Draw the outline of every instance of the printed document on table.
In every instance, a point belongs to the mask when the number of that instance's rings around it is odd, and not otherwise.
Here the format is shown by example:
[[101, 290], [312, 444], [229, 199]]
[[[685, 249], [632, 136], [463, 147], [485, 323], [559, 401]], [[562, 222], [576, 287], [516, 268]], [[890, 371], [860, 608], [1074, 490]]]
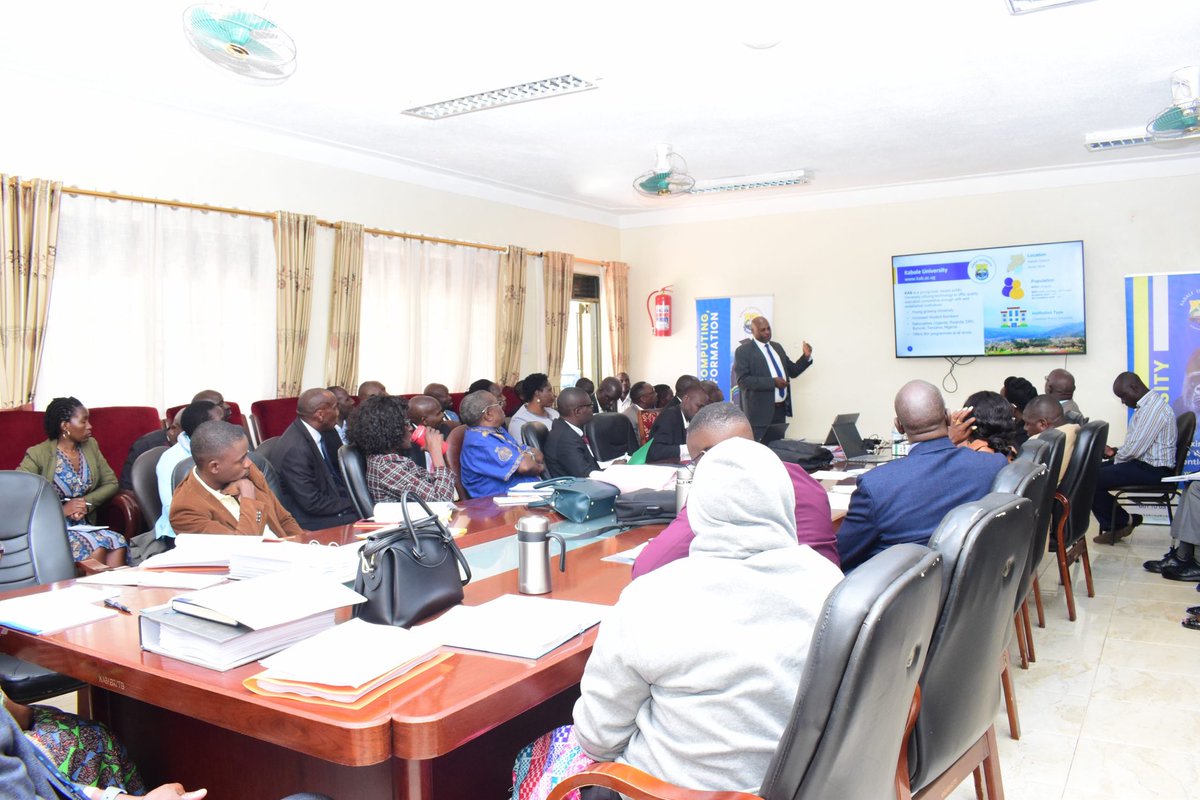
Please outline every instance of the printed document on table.
[[122, 586], [134, 586], [154, 588], [172, 588], [198, 590], [222, 583], [227, 579], [222, 575], [212, 575], [192, 573], [144, 571], [140, 569], [116, 569], [76, 579], [76, 584], [92, 584]]
[[415, 664], [427, 659], [441, 644], [418, 629], [408, 630], [396, 626], [372, 624], [356, 618], [321, 633], [261, 661], [272, 672], [270, 677], [331, 686], [359, 687], [408, 663]]
[[645, 548], [649, 543], [649, 541], [628, 550], [622, 551], [602, 558], [601, 560], [611, 562], [628, 564], [632, 565]]
[[252, 551], [265, 540], [255, 536], [216, 534], [181, 534], [176, 537], [176, 543], [173, 549], [146, 559], [140, 564], [141, 568], [152, 569], [198, 567], [228, 567], [232, 554]]
[[477, 606], [455, 606], [437, 619], [413, 628], [449, 646], [532, 659], [539, 658], [565, 642], [601, 622], [611, 608], [606, 605], [509, 594]]
[[175, 597], [172, 602], [174, 609], [186, 612], [185, 607], [191, 605], [210, 610], [255, 630], [283, 624], [319, 613], [366, 601], [363, 596], [330, 577], [302, 570], [273, 573], [242, 581], [228, 583]]
[[74, 586], [60, 590], [54, 590], [0, 601], [0, 625], [37, 635], [54, 633], [69, 628], [105, 619], [116, 615], [117, 611], [95, 604], [119, 594], [119, 590], [85, 586], [79, 587]]

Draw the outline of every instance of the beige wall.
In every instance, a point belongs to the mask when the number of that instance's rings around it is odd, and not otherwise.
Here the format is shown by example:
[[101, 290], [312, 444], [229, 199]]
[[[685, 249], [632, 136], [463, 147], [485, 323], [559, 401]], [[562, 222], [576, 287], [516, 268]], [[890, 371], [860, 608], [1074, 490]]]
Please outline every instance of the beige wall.
[[[774, 337], [796, 358], [803, 338], [813, 344], [815, 363], [793, 386], [796, 412], [789, 436], [823, 436], [836, 412], [859, 411], [863, 435], [890, 433], [894, 391], [909, 378], [925, 378], [940, 386], [949, 366], [943, 359], [895, 359], [889, 258], [896, 254], [1076, 239], [1084, 239], [1088, 355], [1069, 357], [1021, 357], [982, 359], [956, 368], [957, 391], [947, 393], [947, 404], [956, 408], [973, 390], [998, 389], [1006, 375], [1023, 375], [1040, 387], [1046, 372], [1062, 365], [1075, 374], [1080, 388], [1076, 397], [1086, 415], [1111, 421], [1113, 442], [1122, 440], [1126, 417], [1110, 390], [1113, 377], [1126, 367], [1123, 275], [1139, 273], [1200, 270], [1200, 177], [1177, 177], [818, 211], [732, 220], [623, 230], [621, 256], [633, 266], [630, 277], [632, 377], [672, 383], [680, 372], [695, 372], [695, 298], [710, 296], [774, 294]], [[667, 339], [650, 337], [643, 307], [647, 295], [664, 284], [674, 284], [674, 335]]]

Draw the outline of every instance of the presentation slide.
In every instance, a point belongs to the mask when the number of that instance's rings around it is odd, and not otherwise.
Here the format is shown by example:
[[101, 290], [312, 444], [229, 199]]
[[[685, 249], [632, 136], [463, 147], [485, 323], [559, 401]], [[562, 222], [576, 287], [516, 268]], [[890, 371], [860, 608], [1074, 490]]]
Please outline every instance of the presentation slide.
[[898, 256], [892, 258], [896, 351], [897, 357], [1066, 354], [1083, 354], [1086, 348], [1082, 241], [1061, 242]]

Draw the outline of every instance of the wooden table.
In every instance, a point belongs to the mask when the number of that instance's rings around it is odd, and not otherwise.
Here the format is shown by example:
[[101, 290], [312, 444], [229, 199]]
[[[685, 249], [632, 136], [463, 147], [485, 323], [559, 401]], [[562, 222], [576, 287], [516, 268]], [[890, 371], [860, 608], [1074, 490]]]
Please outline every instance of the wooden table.
[[[411, 798], [504, 797], [510, 782], [511, 763], [519, 747], [556, 725], [568, 722], [578, 683], [595, 638], [594, 629], [535, 661], [456, 651], [450, 658], [357, 712], [253, 695], [241, 682], [262, 669], [257, 663], [221, 673], [140, 650], [136, 617], [122, 615], [41, 638], [0, 628], [0, 650], [88, 682], [93, 688], [93, 714], [112, 725], [151, 785], [168, 780], [209, 787], [212, 798], [273, 798], [299, 791], [321, 791], [335, 798]], [[662, 527], [653, 525], [581, 547], [569, 554], [567, 573], [555, 572], [553, 597], [612, 604], [629, 580], [629, 565], [601, 561], [602, 557], [643, 543]], [[471, 501], [458, 523], [470, 531], [458, 541], [465, 548], [509, 535], [524, 509], [498, 509], [489, 501]], [[465, 602], [471, 606], [517, 590], [515, 570], [469, 584]], [[134, 611], [165, 602], [177, 591], [129, 588], [119, 598]], [[347, 526], [316, 532], [319, 541], [350, 542], [354, 532]], [[48, 591], [47, 586], [21, 592]]]

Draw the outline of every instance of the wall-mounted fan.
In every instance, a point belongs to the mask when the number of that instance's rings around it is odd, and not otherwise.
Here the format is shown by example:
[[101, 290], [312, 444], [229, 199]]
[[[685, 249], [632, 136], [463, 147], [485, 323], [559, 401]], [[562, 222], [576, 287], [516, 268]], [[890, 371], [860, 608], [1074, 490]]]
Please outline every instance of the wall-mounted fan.
[[253, 12], [215, 4], [198, 4], [187, 8], [183, 14], [184, 33], [192, 47], [208, 61], [243, 77], [266, 83], [280, 83], [292, 75], [296, 68], [296, 45], [290, 36], [269, 20]]
[[656, 197], [689, 193], [695, 184], [695, 179], [687, 173], [687, 165], [685, 160], [675, 152], [670, 144], [658, 144], [654, 168], [636, 178], [633, 183], [634, 189], [642, 195]]
[[1171, 76], [1172, 105], [1162, 111], [1149, 121], [1146, 128], [1148, 134], [1156, 140], [1174, 140], [1200, 135], [1200, 67], [1192, 66], [1176, 70]]

